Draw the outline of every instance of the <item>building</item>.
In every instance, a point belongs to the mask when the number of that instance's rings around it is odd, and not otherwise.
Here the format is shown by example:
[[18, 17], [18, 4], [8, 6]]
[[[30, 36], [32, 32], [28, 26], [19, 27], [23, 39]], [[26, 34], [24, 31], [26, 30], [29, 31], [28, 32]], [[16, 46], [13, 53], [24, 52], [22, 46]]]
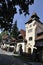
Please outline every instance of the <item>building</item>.
[[2, 37], [2, 43], [5, 47], [6, 45], [9, 46], [11, 38], [10, 37], [8, 34], [4, 34]]
[[37, 35], [37, 39], [35, 41], [35, 47], [37, 47], [36, 54], [37, 56], [39, 61], [43, 62], [43, 32], [42, 32], [38, 34]]
[[[40, 21], [40, 19], [36, 13], [33, 13], [32, 16], [31, 16], [29, 21], [25, 23], [25, 27], [26, 27], [26, 40], [27, 40], [27, 44], [26, 44], [26, 53], [33, 53], [33, 50], [38, 48], [35, 45], [36, 45], [36, 41], [35, 40], [40, 40], [41, 37], [43, 39], [42, 37], [43, 37], [42, 35], [40, 35], [40, 37], [38, 35], [41, 34], [43, 32], [43, 23]], [[39, 41], [42, 42], [43, 45], [43, 41]], [[37, 42], [38, 43], [38, 41]], [[41, 43], [40, 43], [41, 44]], [[39, 45], [39, 44], [38, 44]]]
[[20, 48], [21, 47], [22, 47], [22, 51], [25, 52], [25, 40], [24, 42], [26, 33], [22, 28], [19, 32], [17, 43], [17, 47], [16, 51], [19, 52]]
[[38, 36], [36, 40], [35, 39], [36, 44], [34, 45], [38, 48], [39, 52], [41, 50], [43, 50], [43, 32], [40, 33], [36, 35], [38, 35]]
[[16, 45], [16, 39], [12, 37], [8, 34], [4, 34], [2, 37], [2, 42], [1, 47], [2, 49], [6, 49], [8, 51], [12, 49], [12, 50], [15, 49]]

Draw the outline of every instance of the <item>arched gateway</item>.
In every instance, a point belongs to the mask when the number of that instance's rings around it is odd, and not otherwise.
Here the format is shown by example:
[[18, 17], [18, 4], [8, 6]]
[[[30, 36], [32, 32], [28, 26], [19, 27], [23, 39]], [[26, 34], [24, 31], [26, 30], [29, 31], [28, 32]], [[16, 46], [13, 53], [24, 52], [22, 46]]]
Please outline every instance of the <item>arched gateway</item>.
[[31, 54], [31, 48], [28, 48], [28, 54]]

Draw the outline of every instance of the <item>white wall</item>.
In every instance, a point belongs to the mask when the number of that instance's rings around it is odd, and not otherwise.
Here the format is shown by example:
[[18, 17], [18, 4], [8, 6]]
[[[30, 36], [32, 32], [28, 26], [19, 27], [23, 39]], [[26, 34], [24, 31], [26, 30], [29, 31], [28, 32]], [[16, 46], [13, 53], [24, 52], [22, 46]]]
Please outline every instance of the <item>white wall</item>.
[[[37, 24], [33, 25], [36, 21], [34, 20], [32, 23], [28, 24], [26, 24], [26, 34], [27, 44], [27, 48], [26, 52], [28, 52], [28, 48], [30, 47], [31, 48], [31, 52], [32, 54], [35, 43], [35, 35], [36, 25]], [[32, 37], [32, 40], [30, 42], [29, 37]], [[32, 29], [32, 31], [28, 32], [28, 30], [29, 30]], [[30, 25], [31, 25], [31, 26], [30, 27]]]
[[25, 43], [24, 42], [20, 42], [16, 44], [18, 45], [17, 46], [16, 50], [18, 53], [19, 49], [19, 45], [21, 44], [22, 46], [23, 52], [25, 52]]
[[[32, 53], [34, 48], [36, 47], [34, 47], [35, 43], [35, 39], [37, 38], [37, 33], [43, 32], [43, 25], [40, 23], [39, 23], [35, 20], [29, 24], [28, 23], [25, 25], [26, 29], [26, 34], [27, 46], [26, 44], [27, 48], [26, 46], [26, 52], [28, 52], [28, 48], [30, 47], [31, 49], [31, 53]], [[29, 37], [30, 37], [34, 38], [30, 41], [29, 42]], [[30, 32], [27, 31], [29, 30], [32, 29], [32, 31]], [[34, 26], [34, 24], [35, 24], [35, 25]]]

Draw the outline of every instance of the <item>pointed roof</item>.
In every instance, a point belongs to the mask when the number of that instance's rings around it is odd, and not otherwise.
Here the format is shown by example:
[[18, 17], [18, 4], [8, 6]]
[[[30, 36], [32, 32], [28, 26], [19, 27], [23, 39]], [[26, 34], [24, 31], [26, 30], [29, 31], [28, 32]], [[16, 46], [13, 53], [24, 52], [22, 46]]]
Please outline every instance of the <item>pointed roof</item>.
[[28, 22], [27, 22], [24, 24], [31, 23], [32, 22], [32, 18], [30, 18]]
[[2, 36], [2, 39], [6, 39], [10, 36], [8, 35], [6, 35], [6, 34]]
[[40, 23], [43, 24], [39, 19], [40, 19], [36, 13], [34, 12], [31, 16], [28, 22], [25, 23], [25, 24], [29, 23], [28, 24], [32, 22], [34, 20], [35, 20]]
[[19, 35], [20, 36], [24, 37], [22, 38], [25, 39], [26, 33], [26, 31], [22, 29], [21, 28]]
[[43, 32], [39, 33], [38, 34], [38, 35], [36, 39], [37, 40], [41, 40], [42, 39], [43, 41]]
[[43, 39], [43, 35], [39, 36], [38, 36], [36, 40], [40, 40]]
[[34, 12], [31, 17], [32, 18], [36, 17], [36, 18], [40, 19], [36, 13], [37, 12]]

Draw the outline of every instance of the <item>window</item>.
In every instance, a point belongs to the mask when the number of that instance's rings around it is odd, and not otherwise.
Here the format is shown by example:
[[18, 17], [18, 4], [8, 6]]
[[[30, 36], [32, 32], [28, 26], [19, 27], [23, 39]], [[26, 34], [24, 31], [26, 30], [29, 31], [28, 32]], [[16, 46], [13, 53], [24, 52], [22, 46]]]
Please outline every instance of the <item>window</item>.
[[32, 37], [29, 37], [29, 40], [32, 40]]
[[31, 48], [28, 48], [28, 54], [31, 54]]
[[32, 32], [32, 29], [29, 29], [28, 32]]

